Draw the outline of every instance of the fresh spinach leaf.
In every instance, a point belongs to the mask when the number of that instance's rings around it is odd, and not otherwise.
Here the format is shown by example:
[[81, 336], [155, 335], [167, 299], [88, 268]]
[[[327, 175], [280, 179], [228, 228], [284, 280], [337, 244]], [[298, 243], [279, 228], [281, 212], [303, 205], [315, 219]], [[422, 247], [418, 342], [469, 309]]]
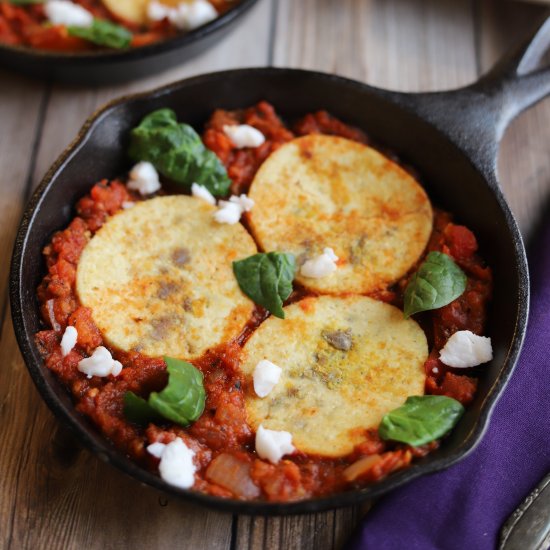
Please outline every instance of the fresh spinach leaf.
[[122, 26], [106, 20], [95, 19], [90, 27], [67, 26], [67, 31], [69, 35], [81, 38], [89, 41], [95, 44], [111, 48], [122, 49], [129, 47], [132, 39], [132, 34], [129, 30]]
[[245, 259], [233, 262], [233, 270], [241, 290], [257, 304], [264, 307], [277, 317], [284, 319], [283, 303], [290, 295], [292, 291], [292, 283], [296, 269], [295, 259], [294, 255], [286, 253], [270, 252], [256, 254]]
[[384, 416], [378, 429], [381, 439], [398, 441], [414, 446], [420, 446], [440, 438], [454, 427], [464, 412], [464, 406], [456, 400], [446, 396], [426, 395], [408, 397], [404, 405], [390, 412]]
[[147, 401], [131, 392], [127, 392], [124, 397], [124, 414], [131, 421], [142, 425], [154, 420], [165, 419], [171, 420], [176, 423], [185, 426], [198, 419], [204, 410], [206, 397], [202, 374], [196, 367], [182, 360], [164, 357], [169, 377], [167, 386], [161, 392], [152, 392]]
[[406, 318], [416, 313], [440, 308], [448, 304], [460, 296], [466, 290], [467, 277], [450, 256], [443, 253], [434, 251], [429, 253], [426, 259], [413, 276], [406, 288], [404, 296], [404, 313]]
[[175, 112], [170, 109], [165, 108], [153, 112], [146, 116], [137, 127], [132, 130], [129, 151], [129, 156], [136, 161], [150, 161], [160, 173], [187, 188], [196, 182], [204, 186], [215, 196], [224, 196], [228, 192], [231, 182], [223, 165], [215, 153], [205, 147], [200, 137], [191, 126], [183, 123], [178, 123]]

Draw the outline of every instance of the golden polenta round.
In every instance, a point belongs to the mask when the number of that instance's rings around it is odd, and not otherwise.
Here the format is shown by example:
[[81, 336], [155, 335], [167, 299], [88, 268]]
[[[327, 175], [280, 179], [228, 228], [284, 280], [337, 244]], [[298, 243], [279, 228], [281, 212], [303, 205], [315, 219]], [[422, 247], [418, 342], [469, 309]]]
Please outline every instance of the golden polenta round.
[[250, 225], [260, 247], [267, 251], [281, 251], [294, 253], [297, 258], [298, 266], [322, 253], [325, 248], [332, 248], [339, 259], [337, 271], [328, 276], [318, 279], [301, 276], [299, 267], [296, 280], [312, 291], [331, 294], [352, 293], [367, 293], [386, 287], [406, 274], [423, 253], [432, 229], [433, 214], [427, 194], [414, 178], [397, 164], [370, 147], [339, 137], [320, 135], [309, 135], [291, 141], [279, 148], [264, 162], [253, 181], [249, 195], [256, 203], [250, 214]]
[[[109, 11], [118, 17], [136, 24], [144, 24], [148, 23], [147, 10], [150, 0], [102, 0], [102, 2]], [[160, 0], [160, 3], [168, 7], [175, 7], [186, 0]]]
[[[330, 457], [344, 456], [365, 439], [365, 429], [377, 427], [385, 414], [403, 404], [408, 396], [424, 394], [425, 374], [423, 365], [429, 354], [425, 334], [414, 320], [404, 318], [402, 312], [394, 306], [363, 296], [337, 297], [323, 296], [306, 298], [285, 308], [285, 320], [270, 317], [256, 330], [244, 347], [241, 368], [245, 375], [245, 392], [248, 421], [255, 430], [262, 424], [264, 428], [291, 432], [294, 446], [300, 451]], [[253, 374], [257, 363], [265, 358], [283, 369], [280, 380], [266, 397], [260, 398], [254, 393]]]
[[77, 273], [77, 293], [82, 304], [90, 308], [95, 322], [110, 345], [123, 350], [136, 350], [148, 356], [170, 356], [187, 359], [198, 357], [208, 349], [238, 335], [250, 317], [254, 305], [240, 290], [232, 271], [232, 261], [247, 257], [257, 252], [254, 241], [241, 224], [230, 225], [216, 223], [213, 218], [214, 207], [197, 198], [179, 195], [160, 197], [138, 203], [130, 209], [121, 211], [108, 220], [86, 246], [79, 261]]

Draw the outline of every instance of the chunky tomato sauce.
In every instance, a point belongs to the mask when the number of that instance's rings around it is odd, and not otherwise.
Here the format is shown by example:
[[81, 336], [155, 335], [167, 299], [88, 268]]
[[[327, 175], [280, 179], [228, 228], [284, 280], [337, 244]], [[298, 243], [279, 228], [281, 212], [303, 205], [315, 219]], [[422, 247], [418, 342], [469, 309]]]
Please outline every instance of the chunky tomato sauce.
[[[98, 49], [99, 47], [86, 40], [70, 35], [65, 26], [49, 24], [42, 4], [33, 4], [18, 6], [6, 1], [0, 0], [0, 43], [27, 46], [38, 49], [56, 51], [81, 51]], [[116, 23], [124, 27], [132, 33], [131, 47], [139, 47], [175, 36], [180, 32], [166, 20], [155, 22], [142, 26], [121, 18], [108, 10], [100, 0], [72, 0], [93, 14], [94, 17]], [[235, 4], [235, 0], [209, 0], [220, 14], [226, 11]]]
[[[407, 467], [415, 457], [423, 456], [438, 447], [437, 441], [419, 448], [380, 440], [376, 430], [366, 430], [366, 439], [347, 458], [331, 459], [297, 453], [275, 465], [258, 458], [254, 450], [254, 435], [246, 421], [242, 376], [238, 367], [241, 347], [253, 331], [268, 316], [259, 308], [238, 339], [209, 352], [193, 364], [203, 372], [207, 397], [205, 410], [200, 419], [186, 429], [168, 422], [143, 428], [126, 421], [123, 412], [123, 396], [128, 390], [145, 397], [152, 391], [160, 391], [168, 381], [163, 359], [145, 357], [136, 352], [110, 351], [125, 366], [119, 376], [89, 379], [77, 369], [78, 362], [104, 343], [90, 310], [80, 305], [75, 290], [76, 271], [80, 254], [93, 234], [127, 201], [139, 200], [119, 179], [96, 184], [76, 205], [76, 216], [66, 229], [56, 233], [44, 251], [48, 273], [38, 289], [42, 315], [49, 328], [37, 334], [36, 338], [46, 364], [71, 391], [78, 411], [90, 418], [119, 449], [147, 468], [156, 471], [159, 461], [146, 451], [147, 445], [156, 442], [168, 443], [179, 436], [194, 452], [198, 467], [194, 489], [222, 497], [276, 501], [289, 501], [328, 494], [379, 481], [394, 471]], [[452, 256], [468, 276], [467, 291], [443, 309], [421, 314], [419, 320], [426, 332], [432, 351], [426, 363], [426, 393], [448, 395], [467, 405], [474, 398], [477, 380], [444, 365], [438, 359], [438, 352], [452, 333], [467, 329], [479, 334], [483, 333], [492, 286], [491, 272], [478, 254], [476, 238], [470, 230], [454, 223], [450, 214], [436, 209], [433, 232], [425, 253], [436, 249]], [[290, 128], [279, 119], [271, 105], [262, 102], [244, 111], [216, 111], [208, 122], [203, 137], [205, 144], [218, 154], [233, 179], [233, 193], [246, 192], [257, 169], [270, 152], [295, 136], [313, 133], [333, 134], [367, 143], [365, 134], [324, 112], [307, 115]], [[222, 129], [227, 122], [251, 123], [266, 135], [266, 142], [256, 149], [234, 149]], [[402, 307], [404, 289], [408, 281], [407, 276], [391, 288], [377, 293], [374, 297]], [[60, 341], [66, 325], [74, 325], [78, 332], [78, 344], [65, 358], [61, 356]], [[304, 291], [297, 290], [290, 300], [304, 296]]]

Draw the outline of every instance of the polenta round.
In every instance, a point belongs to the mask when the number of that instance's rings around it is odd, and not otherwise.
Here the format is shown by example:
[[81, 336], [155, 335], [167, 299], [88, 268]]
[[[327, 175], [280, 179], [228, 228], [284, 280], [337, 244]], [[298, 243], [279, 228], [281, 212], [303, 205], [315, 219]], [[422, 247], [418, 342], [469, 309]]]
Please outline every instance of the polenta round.
[[94, 320], [108, 344], [123, 350], [136, 350], [147, 356], [168, 356], [190, 359], [200, 356], [208, 349], [239, 335], [251, 315], [254, 305], [240, 290], [232, 271], [232, 261], [250, 256], [257, 251], [254, 241], [241, 224], [230, 225], [219, 224], [213, 220], [214, 207], [197, 198], [179, 195], [156, 198], [138, 203], [130, 209], [119, 212], [107, 221], [86, 246], [79, 261], [77, 273], [77, 291], [81, 304], [91, 308]]
[[432, 230], [432, 209], [426, 193], [414, 178], [394, 162], [368, 146], [338, 137], [322, 135], [310, 135], [290, 141], [271, 154], [257, 172], [249, 193], [256, 205], [250, 214], [250, 227], [261, 248], [267, 251], [275, 250], [294, 253], [299, 265], [323, 252], [326, 247], [331, 247], [339, 258], [337, 270], [329, 276], [317, 279], [302, 276], [298, 270], [297, 281], [313, 292], [333, 294], [373, 292], [397, 281], [410, 270], [423, 252]]
[[[245, 395], [248, 421], [255, 430], [261, 424], [267, 429], [288, 431], [292, 434], [294, 447], [303, 452], [329, 457], [337, 457], [349, 454], [355, 446], [365, 440], [365, 429], [377, 427], [385, 414], [403, 404], [409, 395], [423, 395], [425, 380], [424, 363], [429, 354], [425, 334], [415, 321], [406, 319], [397, 307], [364, 296], [338, 297], [324, 296], [306, 298], [285, 308], [286, 319], [270, 317], [258, 328], [244, 347], [241, 367], [246, 379]], [[257, 363], [265, 358], [282, 368], [282, 374], [278, 383], [266, 398], [258, 398], [254, 391], [252, 376]]]
[[[150, 0], [102, 0], [103, 3], [108, 10], [115, 15], [120, 18], [136, 24], [144, 24], [148, 23], [147, 10]], [[160, 0], [160, 4], [166, 5], [168, 7], [173, 7], [190, 0]]]

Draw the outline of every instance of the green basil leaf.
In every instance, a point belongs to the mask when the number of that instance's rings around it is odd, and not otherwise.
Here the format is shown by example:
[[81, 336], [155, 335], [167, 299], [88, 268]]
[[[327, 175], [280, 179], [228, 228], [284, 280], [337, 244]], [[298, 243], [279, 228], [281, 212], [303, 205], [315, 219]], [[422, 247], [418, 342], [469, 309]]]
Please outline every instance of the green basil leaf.
[[122, 26], [106, 20], [95, 19], [90, 27], [67, 26], [67, 31], [69, 35], [87, 40], [95, 44], [111, 48], [122, 49], [129, 47], [132, 39], [132, 34], [129, 30]]
[[206, 398], [202, 374], [196, 367], [182, 360], [165, 357], [169, 378], [168, 385], [160, 392], [152, 392], [149, 397], [149, 403], [151, 407], [164, 417], [181, 425], [185, 426], [198, 419], [204, 410]]
[[225, 168], [215, 153], [204, 146], [200, 137], [191, 126], [183, 123], [178, 123], [175, 112], [165, 108], [153, 112], [146, 116], [137, 127], [132, 130], [129, 151], [129, 156], [136, 161], [150, 161], [161, 174], [189, 189], [194, 182], [204, 185], [214, 196], [223, 196], [227, 194], [231, 183]]
[[448, 304], [460, 296], [466, 290], [467, 277], [450, 256], [439, 252], [430, 252], [410, 281], [406, 288], [404, 296], [404, 313], [406, 318], [416, 313], [440, 308]]
[[275, 316], [284, 319], [283, 303], [290, 295], [292, 291], [292, 282], [294, 278], [296, 267], [294, 255], [285, 253], [270, 252], [256, 254], [245, 259], [233, 262], [233, 270], [241, 290], [257, 304], [262, 306]]
[[456, 400], [446, 396], [426, 395], [408, 397], [405, 404], [385, 415], [380, 424], [378, 431], [381, 438], [385, 440], [392, 440], [402, 442], [414, 446], [420, 446], [440, 438], [451, 430], [456, 424], [464, 412], [464, 406]]
[[140, 425], [147, 425], [150, 421], [157, 420], [161, 420], [162, 418], [148, 403], [146, 400], [130, 391], [125, 393], [124, 398], [124, 415], [130, 421]]
[[138, 424], [145, 425], [149, 422], [161, 419], [167, 419], [183, 426], [188, 425], [199, 418], [204, 410], [206, 397], [202, 374], [196, 367], [182, 360], [165, 357], [168, 374], [168, 385], [160, 392], [152, 392], [147, 401], [131, 392], [127, 392], [124, 397], [124, 414], [129, 420]]

